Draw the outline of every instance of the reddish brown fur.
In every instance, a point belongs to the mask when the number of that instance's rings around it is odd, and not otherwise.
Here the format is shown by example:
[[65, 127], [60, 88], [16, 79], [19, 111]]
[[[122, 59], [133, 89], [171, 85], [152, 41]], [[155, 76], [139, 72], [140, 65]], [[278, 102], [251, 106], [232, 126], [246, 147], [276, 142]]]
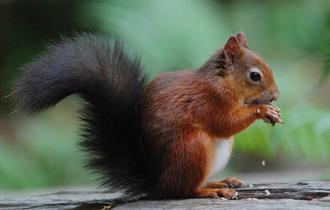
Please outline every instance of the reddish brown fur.
[[[265, 105], [244, 105], [243, 102], [258, 98], [268, 99], [278, 92], [270, 69], [259, 57], [247, 49], [242, 47], [237, 52], [237, 46], [229, 49], [234, 51], [230, 58], [235, 60], [229, 61], [225, 54], [226, 48], [220, 50], [205, 64], [200, 69], [193, 71], [181, 71], [163, 74], [149, 83], [144, 92], [142, 103], [143, 130], [146, 137], [143, 145], [148, 152], [147, 156], [154, 179], [154, 197], [159, 198], [210, 197], [222, 196], [229, 197], [233, 196], [233, 192], [220, 189], [202, 188], [208, 176], [214, 156], [214, 139], [227, 138], [245, 129], [257, 119], [264, 118], [264, 113], [268, 111]], [[264, 73], [265, 81], [262, 85], [256, 87], [247, 82], [246, 71], [253, 66], [257, 67]], [[231, 37], [233, 44], [235, 45], [235, 39]], [[262, 112], [257, 114], [257, 108]], [[237, 41], [244, 41], [242, 37]], [[217, 68], [218, 62], [222, 62]]]

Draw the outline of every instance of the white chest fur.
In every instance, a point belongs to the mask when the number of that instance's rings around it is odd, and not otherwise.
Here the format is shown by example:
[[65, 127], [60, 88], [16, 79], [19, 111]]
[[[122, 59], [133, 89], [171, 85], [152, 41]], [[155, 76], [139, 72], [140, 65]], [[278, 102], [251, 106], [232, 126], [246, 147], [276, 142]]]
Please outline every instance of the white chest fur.
[[233, 142], [233, 137], [231, 137], [227, 139], [223, 139], [217, 140], [215, 142], [215, 152], [213, 161], [213, 165], [209, 175], [209, 177], [211, 177], [218, 173], [227, 163], [229, 161], [231, 154]]

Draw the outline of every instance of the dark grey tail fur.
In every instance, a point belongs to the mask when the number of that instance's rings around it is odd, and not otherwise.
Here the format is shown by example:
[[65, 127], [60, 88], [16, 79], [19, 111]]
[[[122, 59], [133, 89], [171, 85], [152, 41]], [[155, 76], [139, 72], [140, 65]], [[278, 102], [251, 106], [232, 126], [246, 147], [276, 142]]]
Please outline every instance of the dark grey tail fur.
[[91, 156], [88, 166], [94, 169], [102, 175], [104, 184], [116, 190], [121, 189], [131, 194], [135, 194], [148, 191], [148, 176], [142, 148], [140, 144], [139, 102], [145, 84], [145, 80], [138, 60], [129, 58], [125, 53], [121, 44], [117, 42], [109, 43], [104, 37], [84, 34], [73, 38], [65, 38], [59, 43], [48, 47], [47, 51], [32, 62], [24, 66], [22, 75], [15, 85], [14, 95], [20, 107], [34, 113], [52, 106], [65, 97], [71, 94], [79, 94], [87, 103], [82, 112], [82, 120], [84, 121], [82, 146]]

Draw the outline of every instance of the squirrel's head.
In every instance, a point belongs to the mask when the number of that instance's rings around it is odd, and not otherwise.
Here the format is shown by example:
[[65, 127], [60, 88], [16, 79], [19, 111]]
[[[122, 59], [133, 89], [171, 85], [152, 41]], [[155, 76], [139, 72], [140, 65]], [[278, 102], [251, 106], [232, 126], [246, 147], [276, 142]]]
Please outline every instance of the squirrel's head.
[[279, 92], [277, 87], [271, 70], [267, 64], [257, 55], [255, 53], [248, 49], [248, 43], [244, 34], [240, 32], [235, 36], [230, 37], [223, 48], [218, 51], [200, 70], [213, 78], [219, 78], [215, 81], [222, 83], [224, 82], [234, 90], [242, 102], [246, 104], [267, 104], [279, 98]]

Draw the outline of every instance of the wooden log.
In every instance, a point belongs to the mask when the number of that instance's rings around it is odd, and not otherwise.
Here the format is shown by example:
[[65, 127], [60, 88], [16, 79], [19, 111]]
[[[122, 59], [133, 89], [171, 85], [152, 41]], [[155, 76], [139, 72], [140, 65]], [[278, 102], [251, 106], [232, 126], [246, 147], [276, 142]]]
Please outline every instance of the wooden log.
[[0, 201], [0, 209], [4, 210], [29, 209], [62, 209], [91, 210], [112, 209], [116, 210], [127, 209], [215, 209], [226, 209], [235, 210], [252, 209], [256, 210], [271, 209], [285, 210], [289, 209], [308, 210], [330, 210], [330, 180], [326, 181], [302, 181], [286, 183], [248, 184], [244, 187], [236, 190], [240, 194], [236, 200], [214, 199], [193, 199], [171, 200], [147, 200], [145, 199], [132, 202], [123, 203], [123, 200], [116, 198], [117, 194], [113, 194], [97, 191], [61, 191], [53, 193], [35, 195], [13, 196], [6, 196], [2, 195]]

